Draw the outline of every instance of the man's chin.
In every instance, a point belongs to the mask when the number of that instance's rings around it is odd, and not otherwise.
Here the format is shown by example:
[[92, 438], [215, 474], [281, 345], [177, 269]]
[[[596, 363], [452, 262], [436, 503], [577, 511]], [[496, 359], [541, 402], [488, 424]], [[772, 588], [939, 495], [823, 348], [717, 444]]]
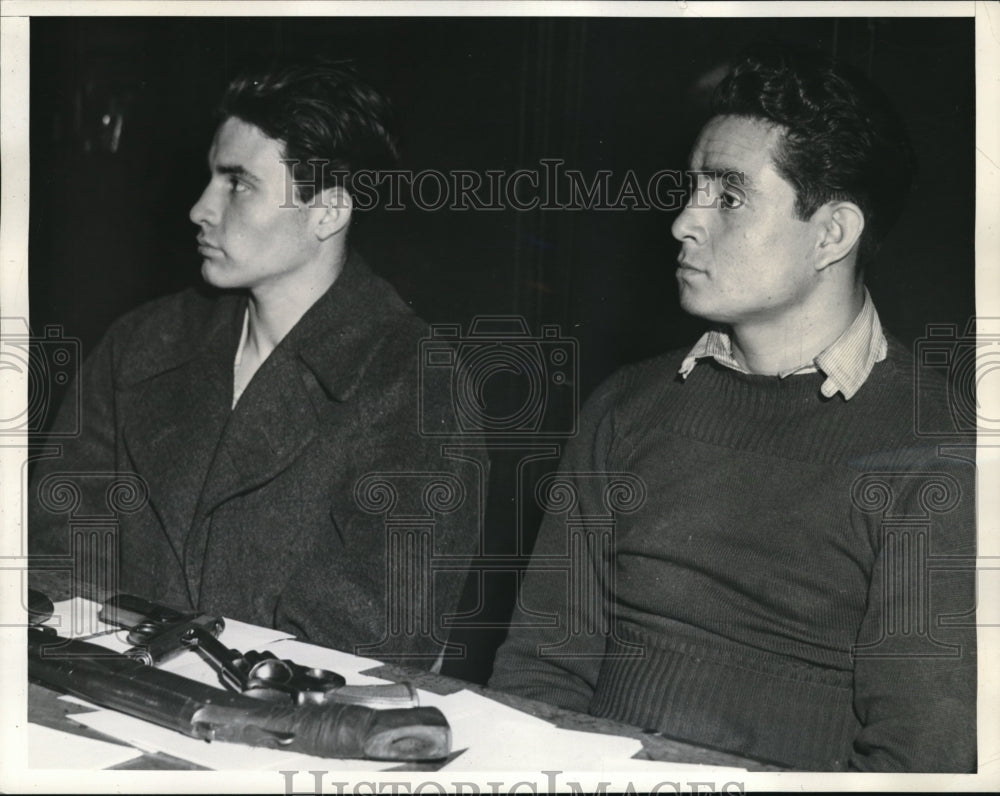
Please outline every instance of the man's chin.
[[686, 285], [681, 281], [679, 287], [679, 304], [684, 311], [692, 315], [700, 315], [704, 307], [702, 306], [703, 302], [699, 302], [697, 291]]
[[696, 291], [682, 289], [679, 298], [679, 305], [685, 313], [711, 323], [727, 323], [730, 315], [722, 309], [718, 304], [714, 304], [703, 295], [699, 295]]
[[232, 279], [228, 279], [224, 269], [219, 262], [211, 258], [206, 258], [202, 260], [201, 271], [201, 275], [203, 280], [212, 287], [219, 289], [231, 289], [241, 287]]

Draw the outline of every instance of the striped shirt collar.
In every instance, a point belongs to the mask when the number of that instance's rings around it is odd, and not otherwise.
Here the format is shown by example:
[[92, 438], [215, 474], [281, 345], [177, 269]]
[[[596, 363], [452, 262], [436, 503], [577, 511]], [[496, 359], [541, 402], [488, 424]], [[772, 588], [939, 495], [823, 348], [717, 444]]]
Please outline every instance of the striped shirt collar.
[[[838, 339], [820, 353], [812, 362], [779, 374], [780, 379], [795, 374], [821, 372], [827, 377], [821, 387], [822, 396], [829, 398], [840, 392], [846, 400], [852, 398], [866, 381], [876, 363], [884, 360], [887, 355], [887, 342], [874, 304], [866, 288], [863, 307], [853, 322]], [[745, 374], [750, 372], [733, 357], [731, 340], [727, 332], [711, 329], [701, 337], [682, 362], [679, 373], [685, 380], [700, 359], [710, 357], [722, 365]]]

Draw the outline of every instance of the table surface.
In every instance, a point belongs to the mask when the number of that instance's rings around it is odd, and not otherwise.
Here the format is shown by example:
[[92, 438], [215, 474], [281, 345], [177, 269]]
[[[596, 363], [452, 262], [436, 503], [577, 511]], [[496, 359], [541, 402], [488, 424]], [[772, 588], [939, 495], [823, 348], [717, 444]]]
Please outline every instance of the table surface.
[[[453, 693], [465, 689], [549, 722], [563, 729], [619, 735], [640, 740], [643, 747], [641, 755], [652, 760], [743, 768], [749, 771], [783, 771], [781, 767], [672, 739], [657, 733], [606, 719], [579, 713], [549, 704], [486, 688], [480, 685], [425, 671], [391, 664], [383, 664], [362, 673], [396, 682], [410, 682], [417, 688], [441, 695]], [[37, 683], [28, 683], [28, 718], [30, 722], [62, 731], [117, 743], [121, 742], [76, 723], [67, 717], [68, 712], [78, 713], [81, 707], [59, 699], [59, 693]], [[121, 769], [197, 769], [202, 767], [183, 760], [160, 753], [142, 755], [112, 768]], [[434, 770], [444, 763], [406, 764], [395, 770]], [[33, 588], [45, 587], [45, 580], [33, 579]]]

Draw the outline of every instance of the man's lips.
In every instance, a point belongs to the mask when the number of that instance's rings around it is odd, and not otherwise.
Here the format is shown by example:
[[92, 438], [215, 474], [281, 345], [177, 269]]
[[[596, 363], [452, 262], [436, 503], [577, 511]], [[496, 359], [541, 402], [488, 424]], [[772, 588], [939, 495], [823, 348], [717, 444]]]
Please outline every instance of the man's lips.
[[705, 273], [703, 270], [692, 265], [682, 257], [678, 257], [678, 272], [693, 273]]
[[204, 254], [211, 254], [221, 252], [221, 248], [209, 243], [204, 239], [199, 236], [197, 239], [199, 253]]

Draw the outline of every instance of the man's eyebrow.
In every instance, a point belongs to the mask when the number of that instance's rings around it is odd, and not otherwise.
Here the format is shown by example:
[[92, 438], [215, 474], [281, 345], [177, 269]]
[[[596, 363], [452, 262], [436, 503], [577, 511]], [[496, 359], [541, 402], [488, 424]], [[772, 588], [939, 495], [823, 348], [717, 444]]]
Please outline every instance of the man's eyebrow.
[[212, 169], [215, 173], [227, 176], [234, 176], [242, 178], [258, 184], [261, 182], [260, 178], [240, 165], [218, 164]]
[[756, 193], [756, 189], [752, 180], [746, 173], [735, 167], [722, 164], [713, 165], [705, 164], [699, 172], [709, 174], [714, 178], [725, 180], [727, 185], [738, 187], [749, 193]]

